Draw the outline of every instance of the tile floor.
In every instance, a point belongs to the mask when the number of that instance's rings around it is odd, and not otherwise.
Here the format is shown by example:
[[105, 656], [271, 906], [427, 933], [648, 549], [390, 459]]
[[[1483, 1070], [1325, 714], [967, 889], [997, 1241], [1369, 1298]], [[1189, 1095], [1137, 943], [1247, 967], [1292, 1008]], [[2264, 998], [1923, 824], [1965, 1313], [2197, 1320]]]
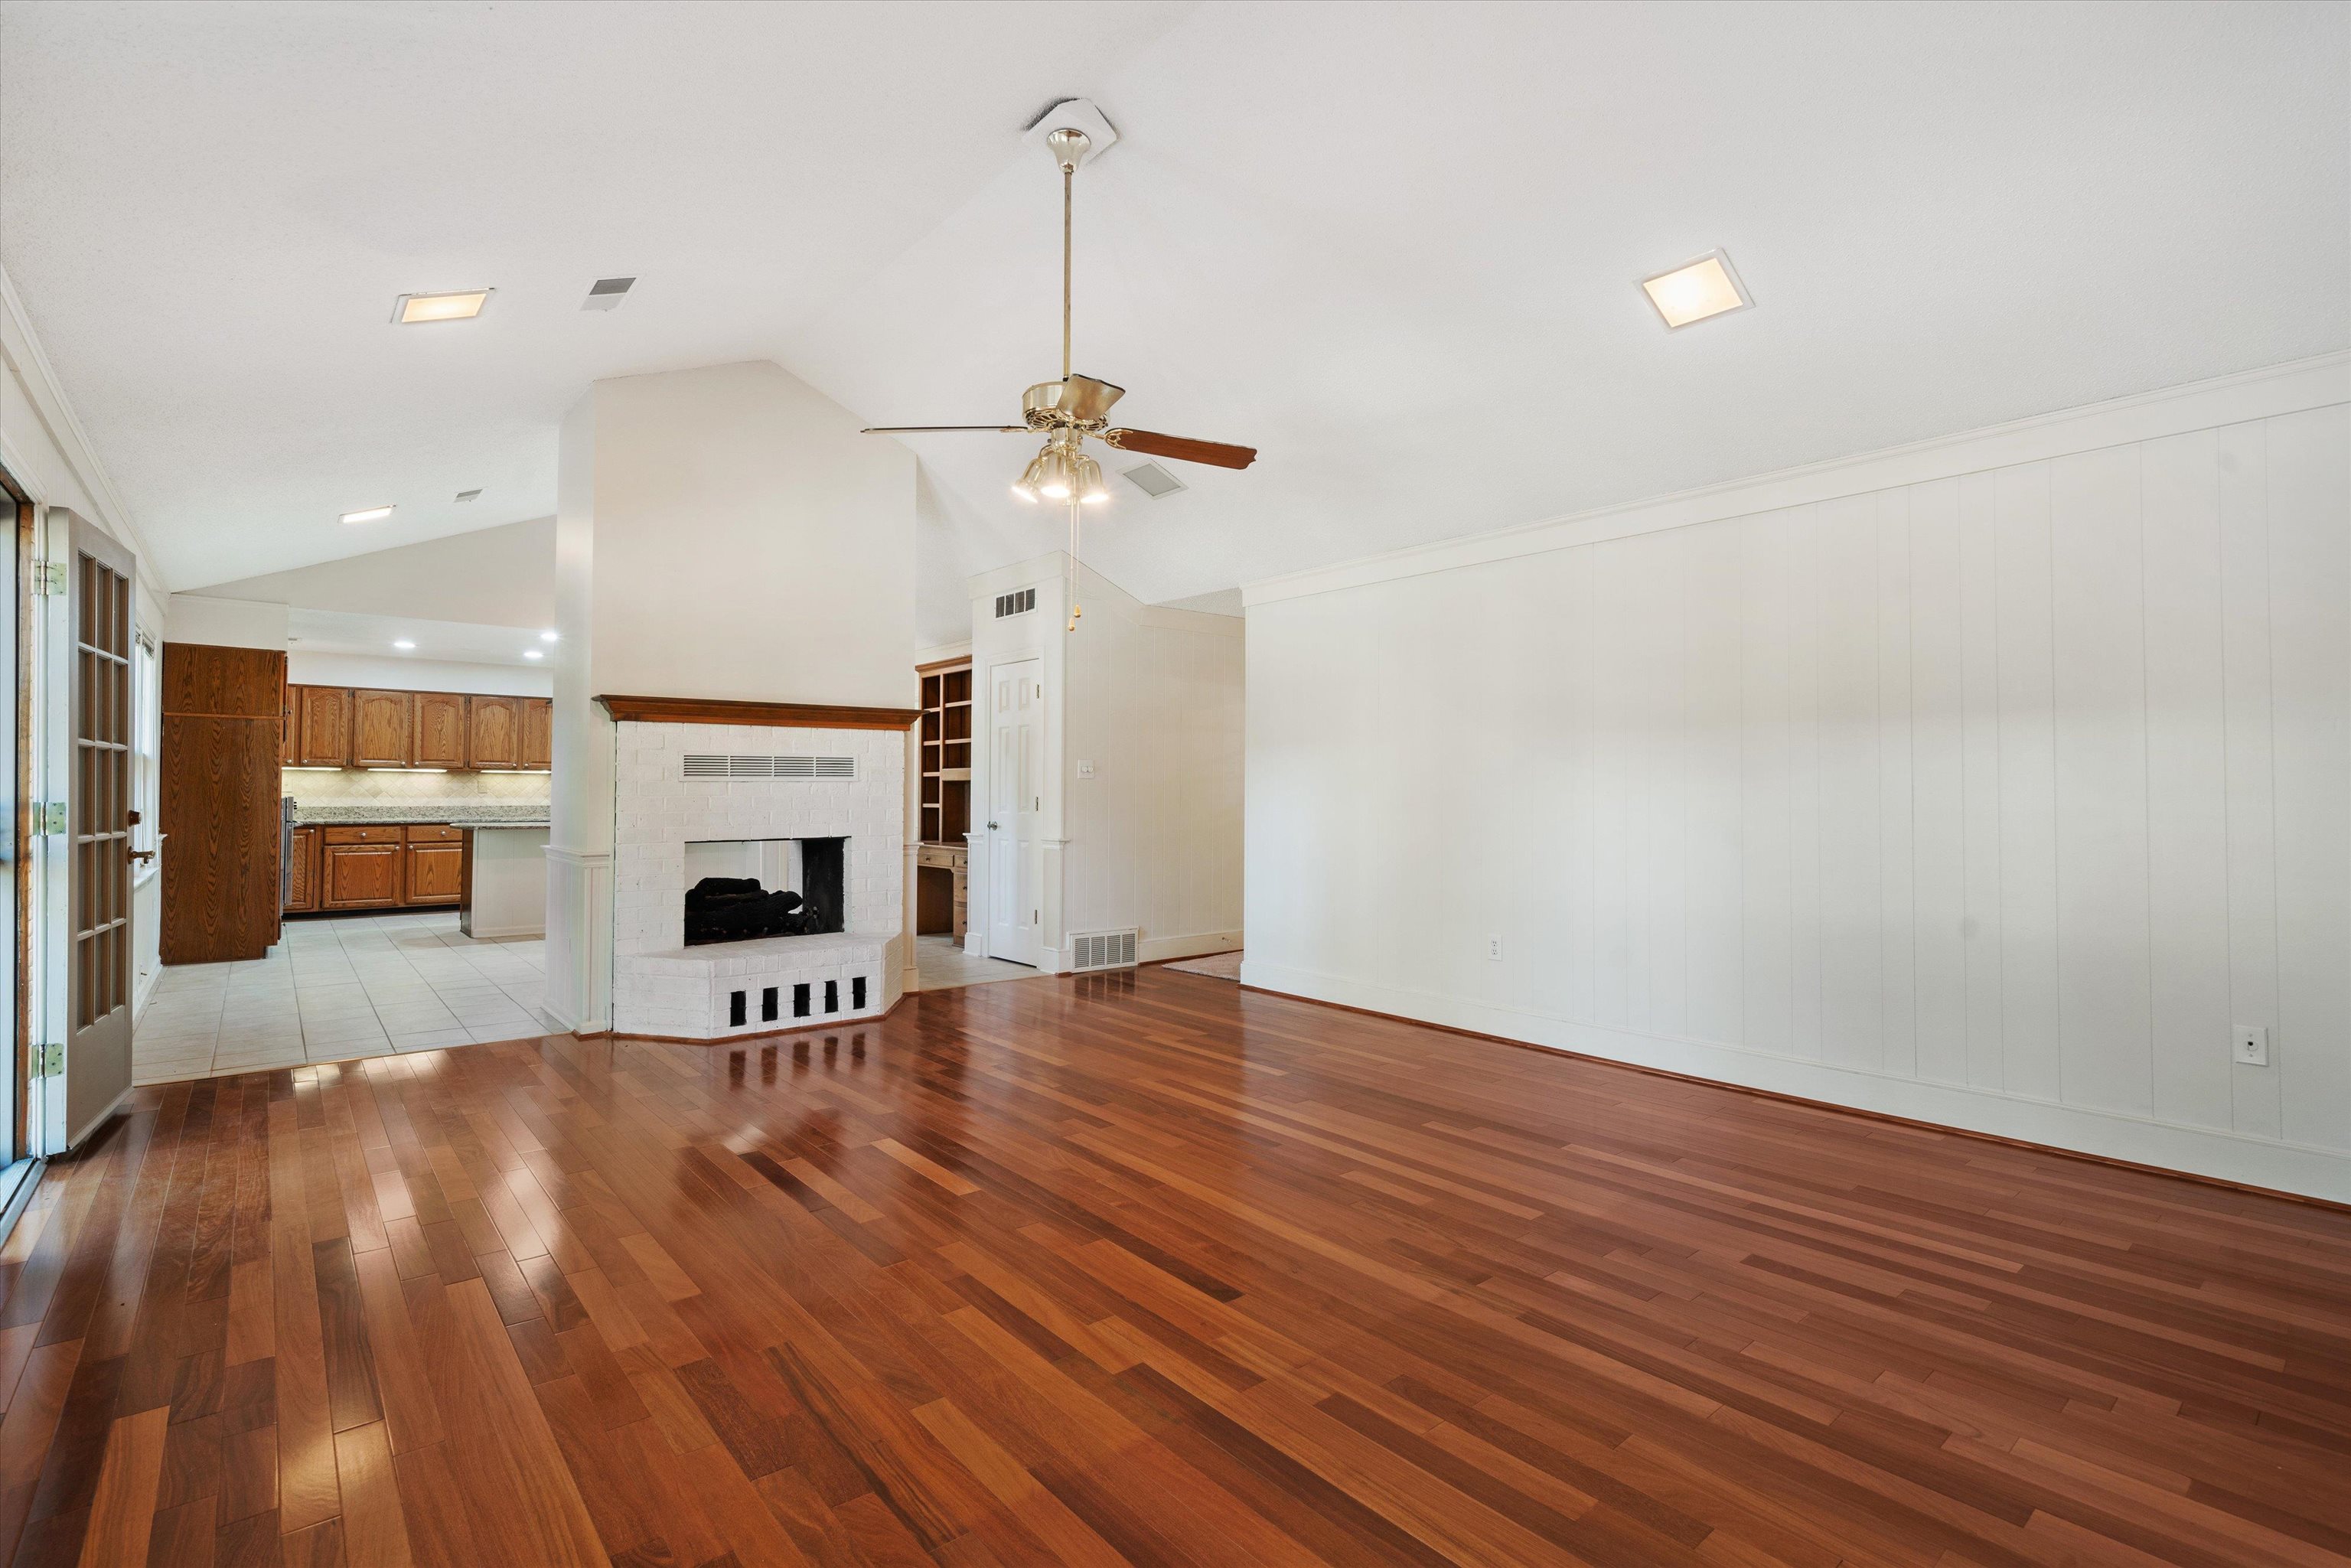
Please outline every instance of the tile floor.
[[144, 1083], [563, 1032], [538, 1007], [544, 993], [544, 940], [475, 941], [460, 934], [455, 910], [288, 920], [282, 942], [260, 960], [166, 967], [133, 1035], [134, 1079]]
[[1026, 965], [967, 955], [950, 936], [921, 936], [916, 940], [917, 970], [923, 990], [935, 990], [998, 981], [1037, 977], [1040, 971]]

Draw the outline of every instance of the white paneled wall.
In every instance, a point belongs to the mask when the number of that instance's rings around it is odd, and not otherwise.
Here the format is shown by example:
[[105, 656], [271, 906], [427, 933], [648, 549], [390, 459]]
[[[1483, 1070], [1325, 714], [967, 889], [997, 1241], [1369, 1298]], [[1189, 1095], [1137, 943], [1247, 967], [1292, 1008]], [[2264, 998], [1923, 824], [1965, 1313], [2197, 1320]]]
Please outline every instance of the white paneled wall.
[[[2243, 1179], [2351, 1197], [2351, 423], [2341, 402], [2000, 463], [2013, 438], [1912, 463], [1932, 477], [1499, 559], [1252, 599], [1248, 639], [1249, 978], [1251, 982], [1739, 1082]], [[2231, 1025], [2269, 1027], [2272, 1066], [2231, 1064]]]

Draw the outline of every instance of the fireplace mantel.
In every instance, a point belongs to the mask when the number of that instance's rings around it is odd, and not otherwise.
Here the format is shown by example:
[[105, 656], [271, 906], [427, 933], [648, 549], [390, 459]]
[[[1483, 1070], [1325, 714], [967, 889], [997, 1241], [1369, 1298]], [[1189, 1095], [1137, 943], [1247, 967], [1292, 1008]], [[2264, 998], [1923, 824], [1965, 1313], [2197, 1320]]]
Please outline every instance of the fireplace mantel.
[[841, 729], [906, 730], [922, 716], [922, 709], [781, 703], [726, 699], [600, 695], [595, 698], [615, 721]]

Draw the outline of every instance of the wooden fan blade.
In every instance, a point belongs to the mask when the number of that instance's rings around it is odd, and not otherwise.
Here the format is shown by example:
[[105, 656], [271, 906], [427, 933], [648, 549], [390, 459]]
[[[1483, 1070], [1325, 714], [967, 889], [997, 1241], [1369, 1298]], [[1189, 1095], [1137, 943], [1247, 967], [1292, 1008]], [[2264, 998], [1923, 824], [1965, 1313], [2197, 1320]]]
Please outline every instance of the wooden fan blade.
[[1012, 426], [998, 425], [959, 425], [950, 426], [865, 427], [861, 434], [898, 434], [957, 432], [1029, 433], [1029, 427], [1026, 425]]
[[1115, 448], [1185, 461], [1236, 469], [1246, 469], [1258, 455], [1255, 448], [1170, 435], [1141, 430], [1120, 428], [1102, 432], [1102, 439]]

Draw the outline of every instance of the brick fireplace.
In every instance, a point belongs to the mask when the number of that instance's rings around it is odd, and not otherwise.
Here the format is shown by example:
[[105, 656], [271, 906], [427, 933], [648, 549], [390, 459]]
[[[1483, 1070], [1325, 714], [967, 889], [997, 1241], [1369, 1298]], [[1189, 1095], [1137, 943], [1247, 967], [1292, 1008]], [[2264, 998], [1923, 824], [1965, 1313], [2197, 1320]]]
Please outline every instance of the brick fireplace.
[[[824, 726], [822, 709], [773, 711], [813, 716], [809, 723], [711, 722], [663, 717], [662, 699], [603, 698], [617, 722], [613, 780], [611, 1027], [616, 1033], [692, 1040], [714, 1040], [875, 1017], [897, 1001], [903, 985], [905, 728]], [[774, 870], [787, 860], [745, 848], [714, 859], [714, 846], [769, 846], [839, 841], [840, 930], [686, 944], [686, 891], [714, 868], [731, 877], [766, 866], [777, 892], [789, 880]], [[771, 705], [732, 704], [737, 716], [759, 718]]]

